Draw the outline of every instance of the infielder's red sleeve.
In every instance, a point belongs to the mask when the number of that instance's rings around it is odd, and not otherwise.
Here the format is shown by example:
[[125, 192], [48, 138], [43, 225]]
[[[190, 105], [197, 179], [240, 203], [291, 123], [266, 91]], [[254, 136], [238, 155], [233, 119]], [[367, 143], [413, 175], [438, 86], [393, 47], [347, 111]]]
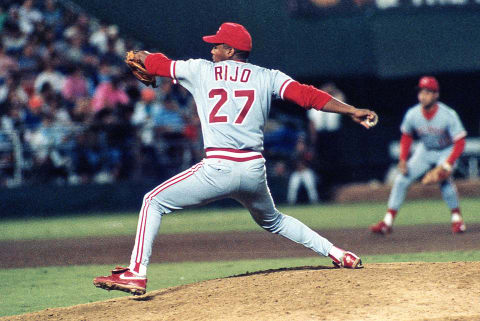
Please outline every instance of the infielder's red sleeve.
[[455, 141], [453, 149], [451, 153], [447, 159], [447, 162], [451, 165], [453, 165], [455, 162], [460, 156], [464, 150], [466, 142], [465, 137]]
[[402, 160], [406, 161], [408, 157], [410, 150], [410, 148], [413, 142], [413, 138], [411, 135], [404, 133], [403, 133], [400, 140], [400, 157], [399, 155], [400, 160]]
[[146, 57], [145, 62], [145, 66], [149, 74], [157, 76], [165, 77], [169, 77], [173, 78], [171, 74], [171, 66], [172, 60], [167, 57], [161, 53], [153, 53], [155, 54], [150, 54]]
[[301, 84], [296, 81], [291, 81], [287, 85], [283, 94], [283, 99], [288, 100], [295, 103], [304, 108], [308, 109], [313, 108], [317, 110], [321, 110], [327, 102], [331, 100], [332, 96], [329, 94], [312, 86]]

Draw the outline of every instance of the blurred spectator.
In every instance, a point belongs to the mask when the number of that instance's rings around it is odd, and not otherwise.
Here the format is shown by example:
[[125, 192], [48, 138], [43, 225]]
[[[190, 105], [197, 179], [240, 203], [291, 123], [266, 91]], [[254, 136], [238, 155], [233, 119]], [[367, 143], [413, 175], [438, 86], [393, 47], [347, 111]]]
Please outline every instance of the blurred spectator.
[[34, 6], [34, 0], [25, 0], [18, 10], [19, 25], [21, 29], [25, 34], [29, 34], [33, 33], [34, 29], [34, 24], [42, 21], [43, 17], [40, 11], [37, 10]]
[[98, 28], [95, 32], [93, 32], [89, 38], [89, 44], [97, 48], [98, 52], [102, 54], [106, 53], [108, 48], [108, 35], [107, 33], [108, 25], [101, 22]]
[[115, 43], [113, 39], [108, 38], [107, 43], [107, 49], [105, 53], [101, 55], [100, 56], [100, 60], [104, 63], [108, 64], [114, 68], [113, 72], [116, 73], [120, 71], [120, 67], [124, 65], [123, 56], [122, 58], [118, 55], [117, 54], [115, 47]]
[[8, 75], [5, 81], [0, 88], [0, 104], [3, 104], [4, 101], [7, 104], [15, 104], [17, 101], [23, 104], [27, 103], [29, 98], [27, 93], [21, 85], [21, 81], [22, 81], [20, 73], [13, 73]]
[[0, 129], [8, 131], [17, 130], [21, 129], [21, 128], [24, 123], [24, 117], [25, 113], [23, 104], [18, 103], [13, 103], [9, 104], [9, 107], [3, 115], [1, 119]]
[[185, 122], [178, 104], [173, 99], [166, 97], [163, 102], [163, 108], [161, 108], [154, 121], [156, 134], [156, 137], [163, 143], [161, 156], [162, 158], [160, 161], [165, 171], [166, 177], [170, 177], [184, 165], [184, 153], [187, 148], [185, 141], [184, 131], [185, 129]]
[[74, 157], [73, 167], [75, 175], [79, 178], [79, 182], [83, 184], [90, 183], [98, 172], [99, 174], [101, 167], [101, 152], [100, 147], [97, 142], [97, 135], [90, 131], [85, 131], [80, 133], [76, 138], [76, 145], [73, 153]]
[[125, 41], [121, 38], [119, 36], [119, 31], [117, 26], [115, 25], [110, 25], [107, 30], [108, 34], [108, 40], [112, 45], [115, 53], [118, 57], [122, 57], [122, 61], [125, 55], [126, 49], [126, 45]]
[[78, 66], [74, 66], [71, 71], [70, 75], [67, 76], [65, 80], [63, 85], [62, 92], [63, 98], [73, 105], [77, 99], [84, 98], [89, 96], [88, 83], [87, 79], [84, 75], [83, 70]]
[[308, 197], [310, 203], [318, 203], [318, 194], [316, 184], [316, 177], [314, 172], [311, 168], [311, 164], [313, 156], [312, 152], [308, 150], [304, 135], [300, 135], [297, 142], [293, 158], [294, 164], [294, 169], [289, 179], [287, 197], [288, 203], [292, 205], [297, 202], [298, 192], [302, 185], [305, 187]]
[[162, 134], [167, 134], [176, 135], [174, 134], [182, 135], [183, 131], [184, 131], [185, 123], [179, 108], [178, 104], [173, 100], [167, 97], [163, 102], [163, 106], [155, 116], [155, 125], [158, 129], [158, 132]]
[[26, 103], [28, 100], [28, 96], [27, 94], [20, 85], [20, 74], [18, 73], [7, 74], [5, 79], [4, 77], [0, 82], [0, 115], [2, 110], [6, 110], [8, 106], [7, 100], [9, 96], [14, 92], [22, 102]]
[[5, 24], [4, 32], [2, 32], [2, 43], [4, 47], [7, 54], [12, 55], [20, 54], [24, 47], [27, 43], [27, 36], [23, 33], [21, 31], [16, 22], [18, 19], [18, 11], [10, 10], [10, 13]]
[[43, 71], [38, 74], [35, 80], [34, 86], [35, 92], [39, 93], [42, 87], [45, 83], [49, 83], [52, 88], [59, 94], [62, 90], [64, 85], [65, 77], [61, 73], [57, 72], [54, 68], [53, 62], [48, 61], [44, 63]]
[[129, 106], [119, 105], [117, 109], [113, 109], [105, 108], [96, 113], [94, 124], [90, 129], [97, 133], [98, 139], [98, 143], [101, 149], [101, 160], [102, 167], [95, 180], [100, 183], [104, 183], [126, 178], [131, 174], [133, 167], [133, 158], [131, 145], [134, 140], [134, 131], [128, 120], [128, 113], [125, 112]]
[[69, 126], [71, 123], [71, 118], [69, 113], [64, 104], [60, 94], [56, 92], [48, 82], [44, 83], [40, 91], [40, 96], [44, 103], [42, 110], [42, 112], [47, 113], [54, 115], [55, 120], [62, 124], [64, 126]]
[[43, 116], [42, 111], [44, 104], [43, 98], [39, 95], [33, 95], [29, 100], [28, 104], [28, 108], [24, 109], [24, 122], [26, 130], [27, 136], [30, 130], [35, 130], [41, 124]]
[[97, 73], [97, 77], [96, 82], [99, 83], [110, 81], [111, 81], [112, 76], [113, 72], [114, 74], [112, 66], [102, 61], [101, 60]]
[[137, 127], [141, 131], [139, 133], [141, 138], [142, 144], [148, 146], [153, 144], [154, 138], [154, 122], [157, 118], [160, 112], [162, 107], [156, 99], [156, 94], [154, 90], [150, 88], [144, 88], [141, 92], [141, 100], [135, 104], [134, 112], [131, 118], [132, 124]]
[[129, 104], [129, 98], [126, 93], [121, 87], [121, 80], [119, 76], [113, 76], [110, 81], [105, 81], [99, 84], [96, 89], [93, 97], [92, 106], [94, 111], [97, 112], [105, 108], [113, 109], [119, 104]]
[[89, 125], [93, 120], [94, 114], [93, 109], [91, 105], [91, 99], [87, 97], [83, 98], [79, 98], [75, 100], [75, 103], [72, 112], [72, 120], [77, 123], [82, 123], [86, 125]]
[[278, 159], [283, 160], [290, 159], [291, 155], [291, 151], [295, 149], [299, 132], [298, 128], [293, 119], [283, 120], [276, 120], [272, 118], [267, 124], [265, 130], [265, 139], [264, 143], [266, 156], [271, 159], [278, 160]]
[[0, 78], [4, 79], [6, 78], [8, 74], [13, 72], [18, 71], [18, 62], [10, 56], [6, 54], [3, 44], [0, 41]]
[[61, 21], [61, 12], [57, 5], [56, 1], [54, 0], [46, 0], [45, 3], [45, 10], [43, 13], [44, 19], [44, 23], [51, 27], [55, 27], [59, 25]]
[[[315, 171], [320, 175], [320, 179], [322, 183], [322, 191], [328, 194], [336, 179], [336, 170], [338, 167], [338, 160], [341, 153], [341, 115], [336, 113], [329, 113], [311, 109], [307, 111], [309, 122], [310, 139], [313, 147], [314, 145]], [[343, 92], [333, 83], [327, 83], [319, 88], [328, 93], [333, 97], [343, 102], [346, 102], [346, 98]], [[326, 195], [323, 197], [327, 198], [330, 196]]]
[[159, 162], [157, 155], [158, 155], [158, 142], [155, 138], [155, 124], [154, 122], [162, 107], [160, 103], [156, 100], [156, 92], [152, 89], [147, 87], [141, 90], [141, 100], [136, 103], [135, 105], [133, 114], [131, 118], [131, 122], [137, 129], [137, 134], [139, 138], [140, 149], [137, 155], [137, 171], [136, 176], [152, 177], [153, 178], [158, 176], [157, 169]]
[[81, 35], [69, 38], [69, 42], [68, 40], [69, 45], [67, 49], [64, 54], [67, 59], [71, 62], [77, 64], [79, 64], [83, 62], [84, 57], [86, 53], [86, 49], [84, 46], [84, 36]]
[[34, 45], [29, 43], [25, 46], [21, 55], [19, 56], [18, 61], [19, 69], [21, 72], [28, 73], [35, 73], [39, 71], [40, 69], [40, 64], [41, 62], [40, 58], [36, 53], [36, 51]]
[[45, 183], [52, 179], [56, 180], [57, 183], [67, 183], [69, 168], [71, 164], [71, 160], [66, 150], [67, 144], [66, 144], [69, 139], [69, 132], [68, 128], [61, 126], [55, 120], [54, 116], [48, 113], [42, 115], [42, 121], [40, 126], [35, 130], [30, 132], [25, 137], [26, 141], [28, 142], [33, 153], [33, 159], [34, 165], [32, 169], [33, 178], [41, 183]]
[[63, 34], [66, 39], [70, 39], [71, 40], [77, 38], [82, 38], [89, 34], [90, 27], [89, 23], [90, 21], [88, 16], [82, 13], [81, 13], [76, 16], [77, 17], [73, 16], [71, 18], [75, 20], [75, 22], [67, 27], [64, 32]]
[[[318, 139], [319, 139], [323, 132], [335, 132], [339, 130], [341, 126], [341, 115], [336, 113], [318, 112], [314, 109], [310, 109], [307, 113], [310, 121], [310, 131], [312, 143], [316, 143]], [[345, 102], [346, 98], [343, 92], [338, 89], [334, 83], [328, 83], [320, 87], [320, 89], [328, 93], [340, 101]]]

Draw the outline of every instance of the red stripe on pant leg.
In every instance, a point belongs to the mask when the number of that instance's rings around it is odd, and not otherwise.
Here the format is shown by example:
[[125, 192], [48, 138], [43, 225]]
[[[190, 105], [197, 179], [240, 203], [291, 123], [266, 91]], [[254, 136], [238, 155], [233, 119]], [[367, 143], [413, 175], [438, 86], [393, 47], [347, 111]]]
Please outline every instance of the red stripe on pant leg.
[[[148, 205], [150, 200], [153, 196], [152, 196], [157, 190], [161, 188], [166, 184], [182, 176], [187, 174], [193, 170], [204, 164], [201, 161], [190, 168], [178, 174], [172, 178], [163, 183], [158, 186], [153, 190], [145, 197], [145, 201], [142, 207], [142, 217], [140, 223], [140, 227], [138, 235], [137, 244], [137, 249], [136, 262], [138, 262], [140, 245], [140, 241], [145, 238], [142, 238], [142, 233], [144, 233], [145, 228], [144, 223], [146, 220], [145, 216], [146, 214], [145, 208], [149, 206]], [[142, 245], [143, 247], [143, 242]]]
[[[141, 246], [141, 250], [139, 245], [137, 248], [137, 252], [140, 248], [140, 250], [137, 254], [137, 258], [136, 263], [141, 263], [141, 261], [143, 257], [144, 241], [146, 225], [146, 220], [148, 209], [148, 208], [150, 204], [148, 201], [148, 205], [146, 206], [145, 215], [145, 223], [143, 226], [142, 234], [141, 241], [142, 239]], [[167, 186], [164, 184], [161, 185], [166, 186], [162, 189], [161, 189], [155, 194], [151, 196], [149, 201], [158, 194], [159, 193], [169, 187], [174, 185], [179, 182], [191, 176], [196, 172], [194, 171], [187, 175], [183, 175], [178, 181], [174, 182]], [[140, 256], [138, 259], [138, 254], [140, 254]]]
[[141, 219], [137, 242], [137, 250], [136, 261], [138, 264], [139, 260], [139, 254], [141, 259], [141, 254], [140, 247], [142, 247], [143, 249], [144, 235], [146, 222], [146, 218], [149, 205], [149, 199], [146, 198], [145, 203], [142, 209], [142, 217]]
[[[195, 173], [204, 164], [201, 162], [189, 169], [177, 175], [171, 179], [163, 183], [156, 188], [146, 197], [144, 207], [142, 213], [142, 219], [138, 237], [137, 242], [137, 248], [136, 263], [140, 263], [143, 256], [143, 250], [145, 233], [147, 216], [148, 208], [150, 204], [151, 199], [157, 195], [162, 191], [167, 188], [189, 177]], [[177, 179], [180, 179], [174, 183], [173, 181]], [[165, 186], [170, 183], [171, 185]], [[139, 247], [141, 243], [141, 248]]]
[[144, 223], [142, 220], [143, 227], [139, 236], [139, 239], [141, 239], [141, 249], [140, 246], [140, 241], [137, 247], [137, 258], [136, 263], [141, 263], [141, 260], [143, 256], [144, 239], [145, 237], [146, 224], [148, 213], [149, 202], [148, 200], [148, 205], [146, 206], [144, 218]]
[[139, 273], [140, 267], [140, 263], [137, 263], [137, 261], [134, 268], [134, 272]]
[[140, 244], [142, 230], [145, 212], [145, 208], [147, 205], [148, 200], [147, 197], [145, 197], [139, 214], [139, 218], [137, 230], [136, 241], [136, 251], [137, 253], [135, 258], [135, 262], [139, 261], [138, 260], [138, 256]]
[[157, 189], [161, 188], [166, 184], [192, 171], [193, 170], [195, 170], [200, 166], [204, 164], [201, 162], [180, 173], [175, 176], [164, 182], [158, 186], [152, 191], [150, 193], [147, 197], [147, 198], [151, 198], [151, 195], [156, 192]]
[[201, 168], [197, 168], [197, 169], [191, 172], [190, 175], [183, 177], [177, 181], [171, 183], [167, 185], [164, 185], [162, 189], [158, 191], [155, 195], [152, 196], [152, 198], [156, 196], [159, 193], [163, 191], [169, 187], [170, 187], [191, 176], [199, 170]]

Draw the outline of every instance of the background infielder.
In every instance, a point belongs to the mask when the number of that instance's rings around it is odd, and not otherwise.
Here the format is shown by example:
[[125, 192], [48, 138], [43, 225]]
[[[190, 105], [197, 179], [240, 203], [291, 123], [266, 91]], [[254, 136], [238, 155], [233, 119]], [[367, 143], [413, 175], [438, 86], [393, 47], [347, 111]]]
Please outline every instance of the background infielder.
[[139, 217], [136, 237], [129, 268], [115, 268], [111, 275], [94, 279], [95, 286], [110, 290], [119, 290], [136, 294], [145, 294], [147, 280], [146, 275], [154, 239], [159, 229], [162, 216], [175, 210], [187, 208], [227, 197], [237, 200], [248, 209], [256, 223], [269, 232], [276, 233], [305, 246], [322, 255], [331, 257], [335, 265], [347, 268], [362, 268], [361, 259], [356, 255], [338, 248], [296, 219], [281, 213], [276, 209], [268, 188], [266, 178], [265, 160], [262, 155], [263, 145], [263, 131], [269, 112], [272, 96], [292, 101], [303, 107], [350, 115], [353, 120], [368, 128], [379, 119], [374, 112], [366, 109], [358, 109], [334, 99], [328, 94], [313, 87], [298, 83], [280, 71], [266, 69], [246, 62], [252, 47], [251, 36], [241, 24], [223, 23], [215, 35], [202, 37], [204, 41], [213, 44], [212, 55], [213, 63], [202, 59], [172, 60], [161, 53], [151, 54], [144, 51], [135, 53], [151, 75], [170, 77], [186, 88], [194, 97], [201, 123], [206, 156], [204, 160], [161, 184], [145, 195]]
[[[464, 150], [466, 132], [456, 112], [445, 104], [438, 101], [439, 95], [439, 83], [434, 77], [425, 76], [420, 79], [418, 85], [418, 99], [419, 103], [408, 110], [401, 125], [400, 155], [398, 166], [400, 173], [395, 179], [388, 203], [388, 209], [383, 220], [370, 227], [371, 232], [382, 234], [391, 233], [393, 221], [404, 200], [410, 184], [426, 173], [433, 166], [437, 166], [427, 174], [421, 182], [426, 183], [439, 183], [443, 199], [444, 199], [451, 211], [452, 233], [464, 232], [466, 228], [461, 215], [456, 187], [451, 176], [456, 161]], [[412, 156], [408, 158], [414, 134], [421, 140]]]

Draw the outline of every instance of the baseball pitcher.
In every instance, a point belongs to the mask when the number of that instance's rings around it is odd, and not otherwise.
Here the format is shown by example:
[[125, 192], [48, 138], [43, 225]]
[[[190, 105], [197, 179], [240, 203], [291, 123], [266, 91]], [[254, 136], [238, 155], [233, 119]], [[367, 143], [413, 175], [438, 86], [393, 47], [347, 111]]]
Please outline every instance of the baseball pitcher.
[[211, 52], [213, 62], [201, 59], [171, 60], [161, 53], [152, 54], [145, 51], [136, 52], [129, 58], [142, 68], [147, 77], [139, 78], [147, 84], [152, 84], [152, 76], [169, 77], [187, 89], [194, 96], [201, 125], [206, 157], [199, 163], [164, 182], [145, 195], [139, 216], [136, 238], [129, 267], [113, 269], [112, 275], [93, 279], [95, 286], [109, 290], [118, 290], [138, 294], [146, 293], [147, 269], [152, 251], [152, 244], [161, 224], [162, 216], [173, 211], [205, 204], [223, 198], [233, 198], [245, 206], [257, 224], [269, 232], [279, 234], [295, 242], [302, 244], [321, 255], [331, 257], [335, 266], [354, 269], [363, 267], [360, 258], [351, 252], [340, 249], [296, 219], [281, 213], [276, 209], [267, 185], [265, 163], [263, 155], [263, 131], [269, 113], [272, 97], [289, 100], [307, 109], [313, 108], [327, 112], [347, 114], [356, 122], [367, 128], [374, 126], [378, 118], [375, 112], [365, 109], [358, 109], [334, 99], [329, 95], [311, 86], [301, 84], [280, 71], [263, 68], [247, 62], [252, 46], [251, 36], [243, 26], [235, 23], [223, 23], [215, 35], [202, 37], [205, 42], [213, 44]]
[[[384, 234], [391, 233], [394, 219], [405, 198], [408, 189], [411, 183], [415, 181], [427, 172], [422, 180], [422, 184], [429, 184], [436, 183], [440, 184], [441, 193], [451, 212], [451, 228], [453, 233], [460, 233], [465, 231], [466, 227], [460, 212], [457, 190], [453, 182], [451, 174], [457, 160], [464, 150], [466, 132], [457, 114], [454, 110], [438, 100], [439, 96], [439, 83], [434, 77], [425, 76], [420, 79], [418, 85], [418, 99], [419, 103], [408, 110], [401, 125], [400, 155], [398, 166], [400, 173], [395, 179], [388, 202], [388, 209], [383, 220], [369, 228], [373, 233]], [[412, 156], [408, 158], [414, 135], [418, 137], [420, 141]]]

